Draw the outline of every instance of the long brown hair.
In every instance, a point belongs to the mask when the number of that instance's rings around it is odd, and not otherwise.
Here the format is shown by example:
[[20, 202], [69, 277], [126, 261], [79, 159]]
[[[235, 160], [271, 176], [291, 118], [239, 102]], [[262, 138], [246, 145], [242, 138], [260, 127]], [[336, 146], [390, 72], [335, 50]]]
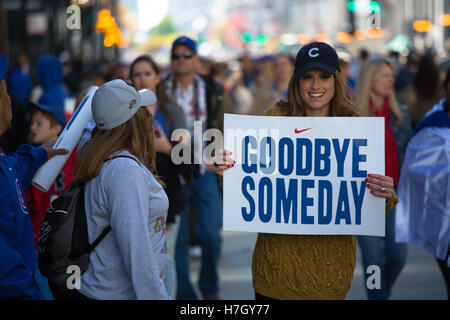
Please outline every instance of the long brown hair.
[[[331, 102], [330, 100], [329, 116], [343, 116], [341, 117], [357, 116], [358, 114], [354, 105], [348, 93], [345, 81], [339, 71], [336, 71], [334, 75], [335, 83], [335, 92]], [[299, 83], [299, 79], [294, 74], [289, 81], [287, 99], [287, 101], [279, 101], [276, 105], [287, 108], [289, 116], [306, 116], [306, 104], [301, 96]]]
[[156, 173], [154, 142], [153, 121], [153, 117], [149, 111], [145, 108], [140, 108], [133, 117], [124, 123], [114, 128], [107, 130], [100, 130], [96, 127], [93, 131], [92, 138], [85, 144], [83, 155], [80, 162], [76, 168], [74, 179], [75, 183], [85, 183], [98, 176], [105, 160], [114, 153], [121, 150], [127, 150], [133, 155], [137, 157], [140, 162], [145, 165], [154, 176], [161, 183]]

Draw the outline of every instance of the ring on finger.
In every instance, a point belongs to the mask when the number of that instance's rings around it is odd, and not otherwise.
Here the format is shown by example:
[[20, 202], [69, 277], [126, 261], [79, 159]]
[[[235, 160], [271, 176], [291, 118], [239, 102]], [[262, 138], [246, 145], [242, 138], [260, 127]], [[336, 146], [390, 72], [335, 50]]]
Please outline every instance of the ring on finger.
[[382, 187], [381, 190], [381, 192], [385, 193], [387, 189], [384, 187]]

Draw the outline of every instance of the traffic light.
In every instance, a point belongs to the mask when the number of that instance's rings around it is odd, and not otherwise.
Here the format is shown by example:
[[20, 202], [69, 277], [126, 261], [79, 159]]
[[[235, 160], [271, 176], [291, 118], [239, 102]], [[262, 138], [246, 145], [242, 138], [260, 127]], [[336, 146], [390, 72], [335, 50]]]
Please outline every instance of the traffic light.
[[269, 40], [267, 36], [264, 34], [258, 34], [255, 39], [255, 40], [259, 45], [263, 46], [267, 44]]
[[249, 32], [243, 32], [242, 34], [241, 32], [240, 38], [244, 43], [248, 43], [252, 41], [253, 39], [253, 35]]
[[370, 0], [369, 7], [372, 13], [376, 13], [381, 11], [381, 6], [378, 1], [376, 1], [372, 0], [371, 2]]
[[348, 11], [348, 21], [350, 26], [348, 31], [351, 35], [352, 34], [355, 32], [356, 28], [355, 20], [356, 4], [354, 0], [348, 0], [346, 4]]
[[348, 0], [346, 4], [347, 8], [350, 12], [356, 12], [356, 5], [355, 0]]

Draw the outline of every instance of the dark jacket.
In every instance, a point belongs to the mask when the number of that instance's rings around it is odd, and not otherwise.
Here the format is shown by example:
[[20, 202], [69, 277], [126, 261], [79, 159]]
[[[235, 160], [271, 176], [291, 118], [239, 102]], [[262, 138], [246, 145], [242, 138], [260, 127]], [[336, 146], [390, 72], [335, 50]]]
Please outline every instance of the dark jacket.
[[221, 107], [222, 103], [224, 99], [224, 89], [222, 85], [211, 77], [209, 76], [200, 76], [205, 82], [206, 86], [207, 116], [207, 129], [214, 128], [218, 128], [218, 118], [217, 120], [218, 111]]
[[390, 127], [393, 133], [396, 144], [399, 164], [399, 168], [401, 168], [404, 158], [406, 150], [407, 145], [409, 141], [412, 136], [412, 128], [410, 119], [407, 111], [404, 106], [399, 104], [399, 108], [402, 113], [403, 119], [401, 126], [396, 124], [397, 118], [395, 114], [391, 111], [390, 120]]
[[438, 105], [434, 106], [432, 110], [436, 109], [436, 111], [431, 112], [427, 114], [420, 120], [415, 129], [414, 134], [418, 133], [422, 129], [430, 127], [445, 128], [450, 128], [450, 118], [447, 110], [449, 110], [449, 101], [442, 99]]
[[21, 144], [27, 144], [27, 137], [29, 130], [28, 120], [25, 111], [24, 105], [20, 101], [13, 97], [11, 97], [12, 119], [11, 123], [11, 127], [0, 137], [0, 145], [6, 153], [12, 152], [18, 149]]
[[[166, 221], [169, 224], [175, 222], [175, 216], [181, 212], [185, 205], [184, 195], [181, 183], [179, 178], [180, 170], [180, 166], [175, 165], [171, 160], [169, 155], [157, 152], [156, 155], [156, 167], [158, 175], [165, 184], [165, 191], [169, 200], [169, 204], [168, 213]], [[183, 110], [178, 105], [168, 102], [165, 106], [167, 111], [170, 115], [169, 119], [163, 116], [164, 119], [167, 123], [169, 134], [168, 138], [170, 142], [172, 132], [177, 129], [186, 127], [186, 119]], [[173, 145], [179, 143], [171, 141]]]

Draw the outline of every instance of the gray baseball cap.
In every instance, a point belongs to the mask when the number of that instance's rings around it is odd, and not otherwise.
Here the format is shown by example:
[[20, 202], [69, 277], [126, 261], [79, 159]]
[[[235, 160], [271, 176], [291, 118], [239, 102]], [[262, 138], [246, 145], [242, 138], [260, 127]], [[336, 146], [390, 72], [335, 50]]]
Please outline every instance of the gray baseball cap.
[[98, 128], [103, 130], [112, 129], [129, 120], [137, 111], [141, 107], [155, 104], [157, 100], [155, 95], [152, 91], [147, 89], [137, 90], [122, 80], [118, 79], [107, 82], [101, 86], [95, 93], [92, 99], [92, 114]]

